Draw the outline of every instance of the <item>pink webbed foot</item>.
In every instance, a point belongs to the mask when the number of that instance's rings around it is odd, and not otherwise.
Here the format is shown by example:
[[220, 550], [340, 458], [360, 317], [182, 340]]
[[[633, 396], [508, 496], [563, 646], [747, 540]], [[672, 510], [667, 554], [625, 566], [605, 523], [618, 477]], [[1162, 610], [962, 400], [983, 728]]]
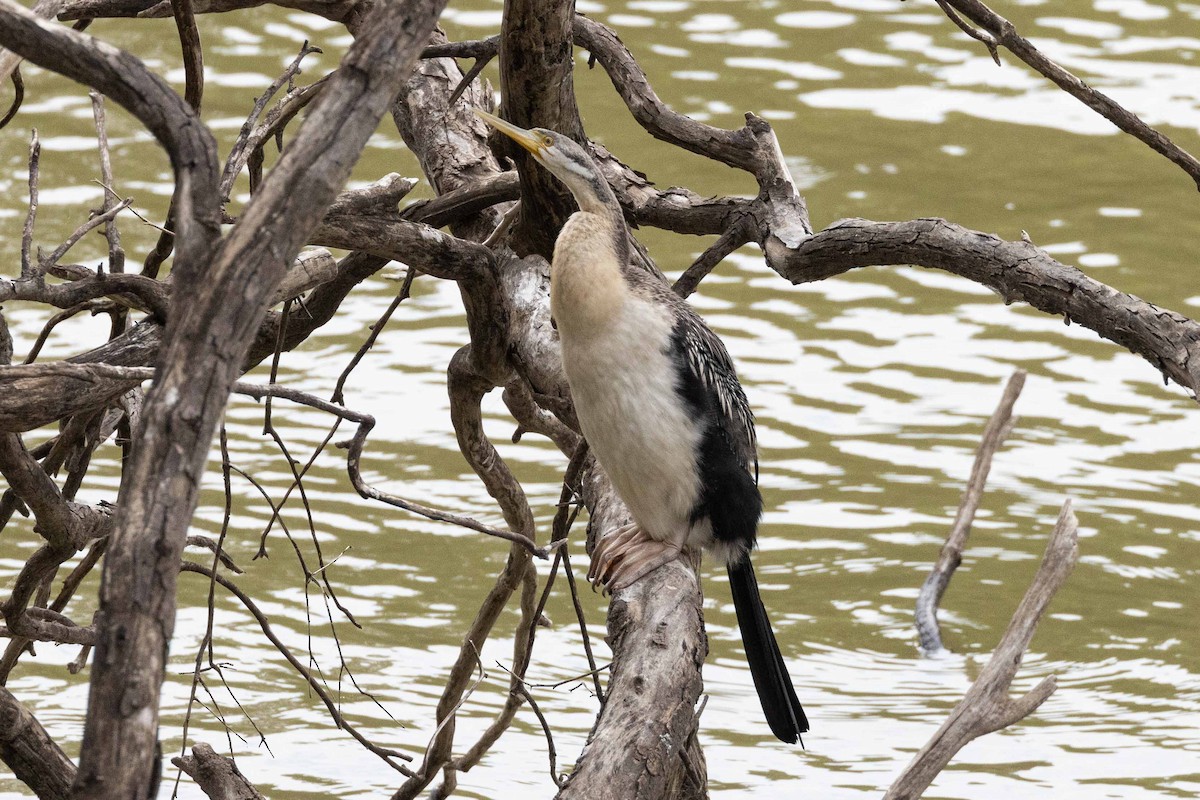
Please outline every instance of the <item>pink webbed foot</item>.
[[601, 539], [594, 552], [589, 577], [595, 584], [602, 584], [608, 594], [627, 587], [659, 567], [676, 558], [681, 553], [681, 545], [671, 542], [662, 542], [651, 538], [635, 525], [624, 527]]

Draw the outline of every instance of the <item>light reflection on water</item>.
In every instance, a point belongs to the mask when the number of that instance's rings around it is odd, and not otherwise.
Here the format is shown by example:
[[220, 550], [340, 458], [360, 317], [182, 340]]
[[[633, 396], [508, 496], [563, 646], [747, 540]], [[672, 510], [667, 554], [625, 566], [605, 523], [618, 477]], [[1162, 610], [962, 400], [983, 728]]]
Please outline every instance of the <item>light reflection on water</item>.
[[[766, 513], [758, 562], [765, 597], [814, 729], [801, 752], [769, 738], [746, 675], [722, 569], [705, 569], [710, 655], [702, 733], [716, 795], [773, 797], [801, 790], [832, 798], [875, 798], [937, 727], [980, 669], [1032, 575], [1061, 500], [1072, 497], [1081, 521], [1081, 562], [1036, 637], [1016, 689], [1055, 673], [1061, 688], [1029, 721], [970, 745], [936, 784], [931, 797], [1166, 798], [1200, 794], [1200, 666], [1195, 642], [1200, 411], [1144, 362], [1056, 319], [998, 301], [985, 289], [941, 273], [910, 268], [860, 271], [813, 285], [788, 287], [745, 248], [709, 277], [695, 303], [729, 344], [759, 418]], [[1183, 312], [1195, 306], [1193, 190], [1174, 168], [1131, 141], [1007, 57], [1001, 69], [926, 3], [855, 0], [745, 3], [636, 0], [579, 7], [615, 24], [674, 108], [729, 127], [748, 109], [771, 117], [820, 226], [848, 214], [884, 219], [937, 214], [1014, 239], [1022, 232], [1102, 280]], [[232, 554], [249, 573], [241, 578], [297, 653], [313, 652], [349, 718], [380, 742], [414, 753], [425, 747], [444, 672], [505, 551], [497, 542], [359, 501], [334, 453], [318, 461], [307, 484], [317, 534], [341, 600], [366, 626], [361, 632], [336, 616], [341, 651], [354, 674], [396, 720], [348, 688], [317, 590], [305, 594], [291, 547], [274, 531], [268, 560], [252, 560], [271, 509], [245, 481], [235, 481]], [[363, 465], [366, 480], [415, 499], [499, 523], [497, 510], [459, 457], [449, 425], [443, 368], [465, 337], [456, 289], [422, 278], [350, 385], [348, 403], [378, 418]], [[271, 752], [214, 682], [243, 770], [273, 797], [363, 796], [394, 788], [397, 776], [335, 729], [242, 610], [224, 599], [218, 611], [218, 655], [239, 701], [265, 735]], [[1193, 33], [1200, 7], [1122, 0], [998, 8], [1055, 57], [1195, 150], [1200, 106]], [[3, 140], [4, 250], [13, 264], [23, 215], [24, 137], [34, 123], [44, 134], [41, 243], [65, 236], [79, 221], [73, 204], [95, 199], [88, 104], [77, 88], [29, 69], [29, 102]], [[256, 11], [203, 20], [209, 80], [206, 113], [226, 149], [255, 95], [307, 38], [327, 49], [305, 72], [310, 78], [333, 65], [348, 41], [341, 29], [297, 13]], [[982, 426], [1014, 366], [1030, 371], [1014, 435], [997, 457], [967, 558], [947, 597], [943, 625], [953, 656], [933, 661], [916, 657], [911, 602], [953, 516]], [[744, 177], [653, 142], [628, 121], [602, 75], [580, 74], [581, 104], [593, 135], [664, 185], [684, 183], [703, 193], [752, 192]], [[280, 380], [327, 397], [339, 372], [397, 286], [376, 278], [345, 304], [344, 313], [284, 361]], [[75, 652], [46, 646], [11, 682], [56, 737], [75, 753], [87, 683], [62, 668]], [[524, 787], [547, 793], [545, 746], [535, 720], [523, 714], [480, 767], [460, 778], [462, 797], [501, 797]], [[544, 530], [554, 509], [563, 460], [536, 438], [511, 445], [512, 422], [492, 395], [485, 402], [487, 432], [520, 475]], [[127, 118], [115, 111], [110, 129], [120, 186], [157, 218], [170, 194], [165, 160]], [[291, 472], [261, 433], [261, 406], [236, 399], [228, 413], [234, 461], [279, 495]], [[549, 685], [588, 670], [568, 604], [556, 594], [547, 610], [555, 626], [539, 631], [532, 679]], [[587, 684], [537, 690], [567, 765], [581, 747], [595, 709]], [[489, 678], [462, 709], [459, 743], [471, 742], [502, 703], [511, 651], [501, 638], [482, 654]], [[93, 30], [121, 41], [177, 82], [181, 77], [170, 22], [108, 23]], [[204, 624], [202, 580], [186, 575], [171, 674], [187, 673]], [[386, 123], [356, 170], [355, 180], [417, 170]], [[329, 428], [323, 415], [277, 404], [275, 420], [303, 460]], [[451, 36], [488, 36], [499, 22], [498, 3], [455, 3], [446, 16]], [[680, 270], [706, 243], [643, 231], [664, 269]], [[46, 354], [58, 358], [106, 334], [107, 322], [77, 318]], [[188, 683], [174, 676], [166, 690], [167, 751], [176, 749]], [[223, 495], [213, 462], [196, 525], [217, 532]], [[7, 535], [0, 572], [11, 576], [34, 542], [29, 530]], [[22, 353], [36, 335], [41, 318], [17, 306], [5, 309]], [[308, 559], [313, 550], [302, 507], [290, 506], [282, 516]], [[114, 497], [117, 474], [98, 471], [81, 495], [91, 501]], [[157, 234], [126, 222], [126, 247], [141, 254]], [[200, 713], [197, 737], [218, 747], [225, 738], [211, 716]], [[602, 601], [587, 594], [593, 639], [603, 637]]]

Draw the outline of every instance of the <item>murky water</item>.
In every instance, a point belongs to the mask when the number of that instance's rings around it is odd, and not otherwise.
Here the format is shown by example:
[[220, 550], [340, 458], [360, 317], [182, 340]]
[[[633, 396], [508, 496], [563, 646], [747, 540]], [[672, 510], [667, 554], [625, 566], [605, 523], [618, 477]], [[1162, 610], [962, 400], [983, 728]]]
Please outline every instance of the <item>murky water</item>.
[[[979, 670], [1032, 575], [1061, 501], [1073, 498], [1082, 525], [1081, 562], [1035, 638], [1018, 689], [1056, 673], [1061, 689], [1029, 721], [970, 745], [936, 783], [930, 798], [1168, 798], [1200, 795], [1200, 647], [1196, 646], [1200, 408], [1143, 362], [1081, 329], [998, 299], [964, 280], [922, 269], [873, 269], [798, 289], [777, 278], [748, 247], [710, 276], [693, 301], [729, 344], [758, 415], [766, 514], [758, 563], [765, 596], [813, 728], [804, 751], [776, 743], [758, 716], [721, 570], [705, 574], [711, 648], [702, 734], [716, 796], [875, 798], [939, 724]], [[888, 220], [938, 215], [1015, 240], [1022, 234], [1099, 279], [1187, 314], [1200, 313], [1193, 243], [1200, 237], [1195, 190], [1184, 175], [1006, 56], [1000, 69], [926, 1], [738, 2], [633, 0], [579, 7], [618, 28], [667, 101], [682, 112], [731, 128], [751, 109], [771, 119], [819, 228], [846, 215]], [[506, 551], [501, 543], [358, 500], [334, 452], [319, 459], [306, 484], [330, 577], [363, 629], [334, 616], [345, 662], [388, 713], [342, 684], [345, 713], [378, 741], [417, 754], [427, 742], [444, 671]], [[364, 463], [369, 479], [411, 498], [493, 520], [499, 517], [458, 453], [449, 427], [443, 368], [466, 338], [455, 288], [423, 277], [351, 382], [347, 402], [380, 418]], [[324, 711], [236, 604], [220, 600], [217, 652], [241, 709], [212, 681], [243, 771], [273, 798], [384, 796], [398, 776], [326, 721]], [[1200, 5], [1124, 0], [1007, 3], [997, 7], [1040, 47], [1194, 151], [1200, 151]], [[10, 274], [18, 262], [28, 128], [40, 128], [44, 142], [39, 243], [54, 246], [81, 220], [78, 204], [99, 199], [89, 104], [79, 87], [27, 68], [28, 105], [0, 140], [3, 248]], [[307, 38], [325, 48], [306, 74], [331, 67], [348, 42], [342, 29], [300, 14], [259, 10], [202, 20], [209, 74], [204, 113], [227, 148], [253, 98]], [[966, 560], [946, 598], [945, 637], [959, 655], [931, 662], [916, 655], [912, 601], [950, 523], [984, 422], [1015, 366], [1030, 371], [1017, 429], [998, 457]], [[237, 478], [230, 549], [248, 573], [241, 578], [297, 653], [310, 652], [336, 689], [338, 659], [319, 592], [305, 592], [292, 548], [276, 528], [267, 560], [251, 561], [270, 509], [248, 482]], [[752, 192], [749, 177], [655, 142], [627, 117], [602, 72], [579, 71], [580, 100], [591, 134], [661, 185], [685, 184], [702, 193]], [[347, 301], [340, 316], [282, 363], [281, 380], [324, 396], [397, 287], [377, 278]], [[459, 778], [464, 798], [551, 794], [545, 744], [536, 721], [525, 712], [479, 768]], [[77, 752], [87, 681], [64, 670], [75, 649], [42, 646], [10, 682], [70, 752]], [[166, 159], [128, 117], [114, 110], [111, 128], [119, 189], [152, 219], [161, 217], [170, 188]], [[488, 430], [517, 471], [547, 528], [564, 460], [540, 440], [507, 443], [513, 427], [497, 397], [488, 397]], [[204, 625], [205, 582], [186, 574], [165, 710], [167, 750], [177, 750], [191, 662]], [[286, 463], [261, 432], [261, 407], [239, 399], [229, 412], [233, 461], [278, 497], [291, 480]], [[587, 670], [566, 600], [557, 592], [548, 609], [555, 626], [540, 632], [531, 678], [549, 685]], [[578, 752], [596, 706], [586, 686], [576, 682], [535, 691], [567, 765]], [[167, 22], [100, 22], [92, 31], [133, 50], [174, 81], [183, 80], [172, 27]], [[511, 650], [502, 640], [482, 654], [489, 677], [463, 708], [458, 742], [470, 743], [502, 702]], [[385, 124], [354, 174], [365, 182], [391, 170], [420, 174]], [[275, 420], [302, 461], [324, 437], [323, 416], [279, 404]], [[499, 2], [454, 2], [446, 23], [453, 37], [489, 36], [499, 24]], [[666, 270], [682, 269], [707, 242], [643, 231], [651, 251]], [[75, 320], [53, 339], [49, 355], [69, 354], [108, 328], [98, 320]], [[10, 577], [35, 544], [27, 525], [4, 535], [0, 573]], [[199, 530], [219, 530], [223, 492], [214, 467], [196, 519]], [[22, 355], [42, 322], [28, 309], [6, 307]], [[309, 562], [313, 549], [302, 507], [291, 503], [283, 516]], [[220, 748], [227, 740], [214, 716], [200, 708], [193, 734]], [[128, 219], [122, 228], [130, 253], [144, 253], [156, 232]], [[112, 498], [116, 472], [97, 470], [83, 495]], [[603, 601], [586, 596], [593, 635], [603, 636]], [[70, 613], [87, 620], [93, 601], [85, 598]], [[76, 258], [99, 259], [96, 241]]]

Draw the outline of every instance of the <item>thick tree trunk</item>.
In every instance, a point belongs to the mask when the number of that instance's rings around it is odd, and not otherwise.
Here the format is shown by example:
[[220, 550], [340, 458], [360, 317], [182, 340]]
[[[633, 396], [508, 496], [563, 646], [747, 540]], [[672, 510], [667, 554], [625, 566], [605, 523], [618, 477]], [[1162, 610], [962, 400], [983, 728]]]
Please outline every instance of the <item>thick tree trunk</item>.
[[[572, 24], [575, 15], [574, 0], [506, 0], [501, 30], [500, 62], [503, 115], [514, 124], [525, 128], [540, 127], [558, 131], [581, 143], [586, 141], [574, 93]], [[564, 186], [545, 170], [539, 169], [528, 153], [503, 137], [497, 137], [502, 151], [518, 165], [521, 182], [522, 208], [514, 230], [513, 243], [519, 254], [536, 253], [549, 259], [559, 230], [575, 207], [574, 200]]]

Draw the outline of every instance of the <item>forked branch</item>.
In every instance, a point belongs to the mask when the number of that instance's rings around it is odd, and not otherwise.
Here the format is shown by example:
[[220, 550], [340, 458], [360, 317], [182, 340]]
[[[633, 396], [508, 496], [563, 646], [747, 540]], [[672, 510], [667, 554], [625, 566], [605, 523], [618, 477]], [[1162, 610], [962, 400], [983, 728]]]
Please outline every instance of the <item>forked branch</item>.
[[937, 614], [939, 603], [955, 571], [961, 563], [963, 553], [975, 514], [981, 501], [993, 457], [1011, 431], [1013, 423], [1012, 409], [1023, 387], [1026, 375], [1025, 370], [1017, 370], [1007, 383], [999, 405], [986, 425], [971, 473], [952, 527], [935, 565], [921, 588], [916, 605], [916, 625], [922, 651], [931, 655], [943, 649]]
[[1039, 569], [1012, 618], [1006, 631], [988, 663], [951, 715], [888, 790], [884, 800], [917, 800], [960, 749], [974, 739], [1013, 724], [1031, 713], [1056, 690], [1055, 676], [1048, 676], [1020, 698], [1009, 697], [1010, 687], [1039, 622], [1054, 595], [1066, 580], [1078, 559], [1077, 522], [1068, 499], [1063, 505], [1056, 525], [1051, 535]]

